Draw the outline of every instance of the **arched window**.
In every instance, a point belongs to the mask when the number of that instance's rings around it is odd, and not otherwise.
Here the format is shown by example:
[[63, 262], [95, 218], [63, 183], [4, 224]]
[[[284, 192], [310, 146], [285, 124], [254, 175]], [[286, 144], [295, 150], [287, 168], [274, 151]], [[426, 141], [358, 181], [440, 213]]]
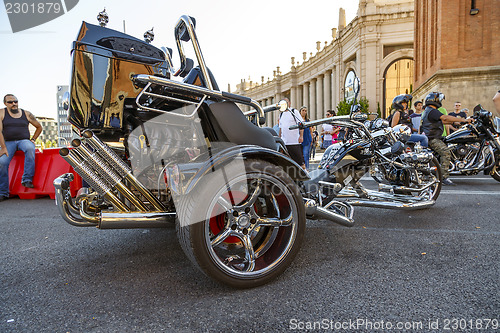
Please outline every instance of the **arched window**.
[[393, 98], [398, 95], [403, 94], [411, 94], [413, 89], [414, 75], [414, 60], [410, 59], [399, 59], [391, 64], [386, 70], [384, 77], [384, 102], [383, 117], [387, 117], [390, 113]]
[[355, 94], [354, 87], [354, 81], [356, 76], [355, 71], [351, 70], [347, 73], [344, 85], [344, 96], [345, 100], [349, 102], [353, 99]]

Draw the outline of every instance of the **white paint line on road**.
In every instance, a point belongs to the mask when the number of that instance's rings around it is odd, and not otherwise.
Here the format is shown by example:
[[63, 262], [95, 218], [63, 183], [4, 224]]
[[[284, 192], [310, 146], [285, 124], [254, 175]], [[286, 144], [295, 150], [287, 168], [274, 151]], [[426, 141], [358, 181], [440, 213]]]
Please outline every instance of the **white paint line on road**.
[[444, 194], [463, 195], [500, 195], [500, 191], [471, 191], [451, 190], [443, 190], [439, 193]]
[[461, 177], [450, 177], [450, 179], [455, 181], [460, 180], [483, 180], [492, 181], [492, 183], [493, 183], [497, 182], [492, 179], [494, 178], [488, 177], [470, 177], [465, 176]]
[[[496, 184], [497, 182], [493, 179], [490, 177], [469, 177], [463, 176], [465, 177], [451, 177], [449, 178], [453, 181], [470, 180], [480, 181], [478, 180], [483, 180], [488, 181], [493, 183], [491, 184]], [[360, 179], [363, 181], [364, 180], [369, 180], [376, 181], [370, 176], [364, 176]]]
[[363, 226], [363, 222], [354, 222], [357, 224], [351, 228], [346, 228], [340, 227], [336, 224], [326, 220], [322, 220], [318, 221], [314, 220], [307, 220], [307, 228], [324, 228], [329, 225], [331, 227], [346, 231], [371, 231], [394, 232], [413, 232], [421, 234], [422, 233], [439, 233], [462, 234], [475, 235], [500, 236], [500, 231], [490, 231], [485, 229], [465, 230], [439, 229], [406, 228], [386, 227], [381, 226], [379, 227], [369, 227]]

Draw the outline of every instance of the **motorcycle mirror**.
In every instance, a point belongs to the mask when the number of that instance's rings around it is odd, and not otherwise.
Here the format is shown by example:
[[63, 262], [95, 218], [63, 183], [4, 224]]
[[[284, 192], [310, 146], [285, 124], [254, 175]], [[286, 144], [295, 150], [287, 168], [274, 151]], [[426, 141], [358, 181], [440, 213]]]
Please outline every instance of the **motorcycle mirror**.
[[360, 82], [358, 77], [356, 75], [353, 83], [353, 88], [356, 96], [356, 98], [360, 90]]
[[[179, 22], [177, 26], [176, 27], [176, 32], [178, 35], [180, 40], [185, 42], [189, 42], [191, 38], [190, 37], [188, 30], [189, 29], [185, 26], [185, 22]], [[193, 17], [189, 16], [189, 19], [192, 21], [194, 29], [196, 26], [196, 19]]]
[[277, 105], [279, 109], [279, 111], [283, 112], [287, 110], [289, 106], [287, 101], [285, 100], [280, 100]]

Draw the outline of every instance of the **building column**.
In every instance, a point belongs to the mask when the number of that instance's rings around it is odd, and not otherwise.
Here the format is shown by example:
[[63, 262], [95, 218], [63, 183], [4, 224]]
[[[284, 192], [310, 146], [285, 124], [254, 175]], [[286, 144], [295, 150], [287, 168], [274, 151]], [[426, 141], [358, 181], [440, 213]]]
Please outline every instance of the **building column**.
[[299, 108], [300, 108], [298, 101], [297, 94], [297, 87], [291, 87], [290, 92], [290, 101], [293, 107], [298, 109]]
[[[365, 88], [363, 96], [368, 99], [370, 107], [369, 108], [369, 112], [376, 112], [377, 108], [377, 88], [378, 84], [377, 79], [378, 60], [377, 53], [377, 41], [365, 42], [365, 52], [366, 56], [365, 61], [366, 70], [364, 72], [364, 76], [365, 81], [360, 81], [367, 83], [361, 86]], [[407, 108], [411, 108], [410, 104]]]
[[324, 117], [323, 115], [325, 114], [323, 96], [324, 96], [323, 91], [324, 75], [319, 75], [316, 81], [316, 115], [314, 119], [319, 119]]
[[340, 88], [339, 86], [338, 69], [339, 68], [335, 67], [332, 70], [332, 86], [331, 88], [332, 94], [331, 98], [332, 102], [332, 109], [335, 109], [335, 112], [338, 104], [340, 100], [339, 99], [339, 92]]
[[299, 108], [303, 105], [303, 99], [302, 101], [303, 95], [303, 91], [302, 93], [303, 87], [300, 85], [299, 84], [296, 88], [296, 102]]
[[308, 109], [309, 111], [309, 89], [310, 85], [309, 82], [305, 82], [303, 85], [303, 89], [302, 93], [303, 93], [302, 101], [302, 105], [306, 106]]
[[324, 78], [324, 107], [325, 111], [328, 110], [332, 109], [331, 86], [331, 77], [332, 72], [330, 70], [325, 73]]
[[316, 87], [317, 89], [316, 83], [316, 79], [314, 78], [315, 79], [311, 79], [309, 89], [309, 115], [311, 120], [316, 120], [316, 109], [317, 111], [316, 104]]

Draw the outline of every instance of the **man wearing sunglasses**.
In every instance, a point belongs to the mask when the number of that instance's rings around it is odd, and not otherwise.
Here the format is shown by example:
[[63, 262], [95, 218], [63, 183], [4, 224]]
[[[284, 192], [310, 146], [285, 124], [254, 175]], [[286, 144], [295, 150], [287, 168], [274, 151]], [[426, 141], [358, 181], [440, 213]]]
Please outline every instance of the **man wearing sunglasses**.
[[[42, 126], [31, 112], [18, 108], [18, 100], [13, 94], [6, 94], [3, 100], [6, 108], [0, 110], [0, 202], [9, 198], [9, 164], [17, 150], [23, 151], [25, 156], [24, 167], [24, 172], [22, 178], [22, 186], [29, 188], [34, 187], [32, 182], [35, 170], [35, 141], [42, 132]], [[29, 124], [31, 124], [37, 129], [30, 140]]]

